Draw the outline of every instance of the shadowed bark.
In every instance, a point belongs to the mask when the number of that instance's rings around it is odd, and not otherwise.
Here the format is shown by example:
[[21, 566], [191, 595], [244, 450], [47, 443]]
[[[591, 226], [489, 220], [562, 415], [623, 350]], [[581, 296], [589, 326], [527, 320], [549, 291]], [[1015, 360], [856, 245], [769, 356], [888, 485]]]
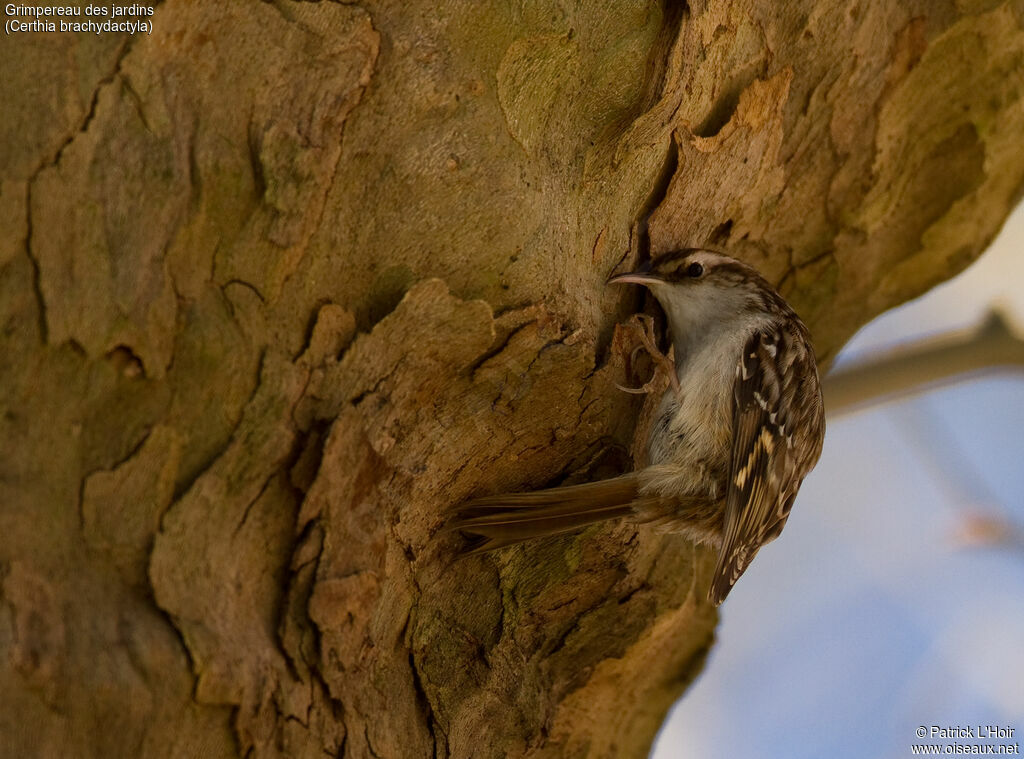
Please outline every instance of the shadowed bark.
[[605, 277], [647, 255], [686, 245], [717, 245], [762, 269], [804, 316], [826, 361], [863, 322], [962, 270], [987, 246], [1018, 197], [1024, 176], [1024, 4], [971, 1], [565, 3], [187, 2], [160, 2], [150, 36], [20, 34], [0, 42], [0, 220], [0, 752], [5, 756], [643, 757], [670, 704], [696, 675], [712, 642], [716, 615], [704, 599], [714, 557], [678, 537], [618, 524], [457, 562], [458, 535], [438, 534], [441, 509], [469, 496], [613, 476], [643, 459], [644, 401], [617, 391], [634, 340], [619, 324], [643, 305], [640, 293], [604, 289]]

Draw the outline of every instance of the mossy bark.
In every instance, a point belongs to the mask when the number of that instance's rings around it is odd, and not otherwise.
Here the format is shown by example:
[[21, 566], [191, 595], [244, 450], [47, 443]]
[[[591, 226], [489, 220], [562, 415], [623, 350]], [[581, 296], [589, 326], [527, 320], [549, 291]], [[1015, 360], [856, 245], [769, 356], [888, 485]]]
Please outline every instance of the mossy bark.
[[684, 245], [717, 244], [761, 268], [804, 314], [825, 360], [866, 320], [961, 270], [985, 248], [1018, 197], [1024, 173], [1024, 11], [1020, 2], [901, 0], [765, 2], [457, 3], [161, 2], [151, 36], [27, 34], [0, 42], [0, 179], [0, 753], [6, 756], [643, 756], [667, 709], [699, 670], [717, 618], [704, 599], [711, 557], [678, 537], [617, 524], [484, 557], [454, 561], [458, 536], [438, 533], [441, 509], [474, 494], [609, 476], [636, 464], [641, 402], [614, 390], [624, 379], [629, 333], [615, 327], [641, 305], [637, 294], [603, 288], [604, 278], [646, 254]]

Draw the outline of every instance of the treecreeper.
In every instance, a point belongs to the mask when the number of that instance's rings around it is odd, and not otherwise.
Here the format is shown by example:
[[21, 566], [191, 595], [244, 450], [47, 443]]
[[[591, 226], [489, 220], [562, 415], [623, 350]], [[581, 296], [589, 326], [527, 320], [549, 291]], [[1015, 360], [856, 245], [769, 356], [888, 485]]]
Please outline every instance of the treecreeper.
[[469, 552], [490, 551], [531, 539], [576, 530], [588, 524], [614, 519], [656, 523], [718, 548], [717, 563], [708, 592], [710, 602], [720, 604], [764, 544], [780, 536], [801, 483], [820, 457], [825, 425], [817, 366], [808, 329], [780, 294], [754, 268], [718, 252], [690, 248], [665, 255], [630, 273], [611, 276], [609, 284], [631, 283], [649, 287], [666, 314], [675, 360], [659, 354], [654, 359], [670, 364], [672, 382], [660, 401], [648, 439], [647, 467], [608, 480], [531, 492], [491, 495], [454, 506], [446, 526], [477, 538], [466, 546]]

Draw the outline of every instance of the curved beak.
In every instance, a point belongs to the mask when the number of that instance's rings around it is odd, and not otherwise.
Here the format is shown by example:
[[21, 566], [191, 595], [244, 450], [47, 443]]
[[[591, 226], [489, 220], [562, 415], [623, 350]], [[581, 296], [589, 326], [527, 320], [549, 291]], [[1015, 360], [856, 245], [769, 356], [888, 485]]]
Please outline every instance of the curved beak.
[[651, 265], [649, 261], [635, 271], [627, 273], [610, 276], [606, 281], [606, 285], [611, 284], [631, 284], [648, 285], [663, 282], [662, 278], [650, 272]]

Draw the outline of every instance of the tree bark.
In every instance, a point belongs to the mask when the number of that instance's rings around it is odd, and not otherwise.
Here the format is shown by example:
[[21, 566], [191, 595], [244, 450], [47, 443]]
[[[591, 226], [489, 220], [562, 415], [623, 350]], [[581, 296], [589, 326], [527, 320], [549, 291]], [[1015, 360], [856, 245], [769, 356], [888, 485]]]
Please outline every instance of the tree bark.
[[615, 524], [486, 556], [455, 560], [459, 536], [439, 532], [442, 509], [471, 495], [611, 476], [641, 462], [644, 402], [619, 392], [631, 343], [618, 324], [641, 306], [638, 294], [603, 288], [604, 279], [646, 255], [686, 245], [718, 245], [762, 269], [807, 320], [825, 362], [864, 321], [965, 268], [986, 246], [1019, 196], [1024, 176], [1024, 3], [918, 0], [562, 4], [195, 2], [167, 0], [156, 7], [152, 34], [20, 34], [1, 43], [0, 192], [0, 753], [7, 756], [643, 757], [667, 709], [701, 668], [717, 618], [704, 599], [712, 556], [676, 536]]

